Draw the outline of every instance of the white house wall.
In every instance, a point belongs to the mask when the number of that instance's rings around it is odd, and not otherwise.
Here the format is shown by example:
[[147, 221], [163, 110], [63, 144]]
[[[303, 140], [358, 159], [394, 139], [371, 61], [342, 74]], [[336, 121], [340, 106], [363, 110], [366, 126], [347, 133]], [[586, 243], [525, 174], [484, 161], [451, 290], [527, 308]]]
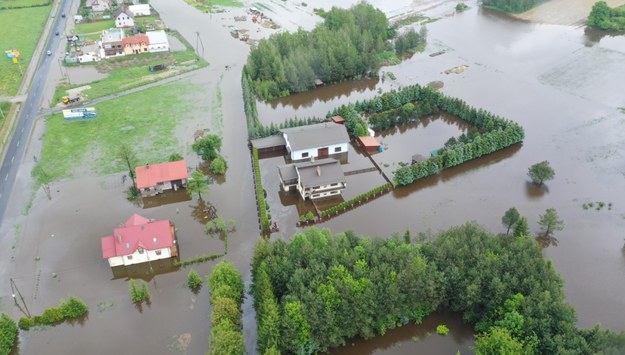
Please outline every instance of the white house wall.
[[[295, 161], [296, 160], [309, 159], [312, 157], [318, 158], [318, 149], [328, 148], [328, 155], [339, 154], [344, 153], [348, 151], [348, 143], [342, 143], [333, 145], [316, 147], [308, 149], [299, 150], [291, 151], [291, 160]], [[340, 148], [340, 152], [335, 152], [335, 148]]]
[[[132, 265], [162, 259], [171, 258], [171, 252], [169, 248], [163, 248], [163, 249], [153, 250], [145, 250], [142, 254], [137, 250], [130, 255], [124, 256], [123, 257], [119, 256], [113, 257], [108, 259], [111, 266], [127, 265]], [[158, 250], [160, 250], [161, 255], [156, 254]], [[120, 264], [119, 259], [123, 259]]]
[[167, 43], [157, 43], [155, 44], [150, 44], [148, 47], [148, 51], [151, 53], [160, 52], [169, 51], [169, 44]]

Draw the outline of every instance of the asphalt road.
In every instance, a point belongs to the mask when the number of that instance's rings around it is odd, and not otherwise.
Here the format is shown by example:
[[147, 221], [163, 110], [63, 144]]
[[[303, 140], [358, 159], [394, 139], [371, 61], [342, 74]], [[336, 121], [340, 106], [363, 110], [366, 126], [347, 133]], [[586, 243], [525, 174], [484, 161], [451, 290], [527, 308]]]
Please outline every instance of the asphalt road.
[[[61, 0], [59, 15], [55, 18], [50, 30], [50, 34], [41, 54], [41, 58], [35, 71], [31, 85], [16, 122], [15, 130], [10, 140], [6, 153], [5, 158], [0, 169], [0, 219], [1, 221], [6, 211], [13, 186], [35, 121], [39, 114], [43, 92], [48, 75], [53, 64], [54, 55], [49, 56], [45, 53], [49, 51], [56, 53], [61, 42], [65, 40], [63, 37], [65, 21], [72, 16], [69, 13], [71, 4], [71, 0]], [[67, 15], [66, 19], [61, 17], [63, 13]], [[58, 30], [59, 36], [54, 35]]]

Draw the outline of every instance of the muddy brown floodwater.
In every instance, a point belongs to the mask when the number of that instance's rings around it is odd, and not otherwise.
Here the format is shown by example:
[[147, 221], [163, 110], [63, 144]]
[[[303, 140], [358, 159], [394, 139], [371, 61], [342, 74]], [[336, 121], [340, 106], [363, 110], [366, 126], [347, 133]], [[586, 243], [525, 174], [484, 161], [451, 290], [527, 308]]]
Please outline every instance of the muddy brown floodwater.
[[[532, 231], [538, 233], [537, 217], [547, 208], [554, 207], [567, 226], [544, 252], [564, 279], [567, 298], [577, 311], [580, 326], [589, 327], [597, 323], [624, 331], [625, 258], [621, 250], [625, 225], [625, 124], [623, 82], [625, 75], [625, 38], [605, 36], [581, 28], [527, 23], [482, 9], [472, 2], [470, 10], [430, 23], [427, 50], [396, 66], [381, 69], [395, 74], [396, 81], [344, 83], [258, 106], [262, 122], [279, 122], [288, 117], [321, 116], [336, 105], [377, 95], [377, 91], [416, 83], [443, 82], [442, 92], [523, 124], [527, 134], [524, 142], [385, 195], [321, 225], [338, 232], [350, 229], [362, 234], [386, 236], [394, 232], [431, 233], [473, 220], [496, 232], [504, 231], [499, 220], [506, 209], [513, 206], [528, 218]], [[153, 303], [138, 309], [130, 302], [127, 282], [113, 273], [101, 256], [99, 239], [134, 212], [156, 219], [172, 219], [176, 225], [182, 258], [223, 251], [222, 241], [205, 236], [202, 223], [205, 207], [199, 206], [196, 197], [173, 196], [168, 201], [151, 201], [145, 210], [125, 200], [120, 174], [102, 177], [87, 177], [52, 183], [52, 201], [39, 190], [26, 217], [18, 205], [4, 215], [0, 247], [8, 252], [0, 262], [2, 279], [14, 278], [32, 314], [37, 314], [71, 294], [82, 298], [90, 305], [89, 317], [82, 322], [20, 333], [19, 354], [81, 354], [104, 353], [145, 354], [205, 354], [210, 330], [208, 293], [205, 287], [195, 295], [184, 286], [187, 270], [175, 270], [159, 264], [155, 276], [138, 267], [131, 275], [148, 280]], [[150, 1], [166, 22], [194, 44], [198, 33], [206, 47], [203, 55], [211, 65], [191, 79], [207, 96], [198, 105], [210, 108], [218, 86], [222, 95], [224, 154], [230, 163], [225, 182], [214, 184], [206, 199], [215, 207], [217, 215], [237, 220], [236, 231], [230, 235], [228, 259], [241, 271], [248, 287], [250, 280], [250, 259], [259, 234], [239, 74], [250, 47], [230, 37], [227, 27], [238, 10], [222, 14], [203, 14], [181, 1], [155, 0]], [[467, 352], [473, 339], [470, 327], [462, 324], [458, 315], [438, 314], [426, 319], [422, 325], [402, 327], [370, 340], [348, 340], [346, 348], [334, 349], [333, 353], [383, 354]], [[388, 143], [388, 166], [395, 159], [404, 161], [417, 151], [426, 151], [467, 129], [449, 119], [437, 119], [426, 125], [397, 128], [404, 133], [382, 132], [379, 136]], [[271, 237], [289, 239], [295, 231], [299, 201], [278, 194], [278, 182], [271, 179], [271, 170], [284, 159], [278, 156], [262, 160], [263, 176], [273, 214], [285, 228]], [[388, 9], [392, 2], [376, 1], [391, 14], [434, 7], [437, 14], [453, 13], [454, 1], [403, 1]], [[549, 160], [557, 175], [543, 190], [527, 185], [527, 167], [542, 160]], [[243, 304], [243, 329], [248, 353], [255, 353], [256, 323], [250, 296]], [[384, 180], [375, 172], [354, 175], [344, 197], [348, 198]], [[17, 318], [23, 314], [9, 302], [11, 290], [7, 281], [2, 284], [2, 310]], [[612, 202], [612, 208], [583, 210], [582, 204], [593, 201]], [[446, 324], [452, 331], [445, 338], [431, 333], [437, 324]], [[211, 271], [216, 261], [193, 266], [203, 276]], [[209, 127], [212, 117], [209, 112], [198, 114], [198, 125]], [[21, 170], [16, 185], [26, 188], [31, 174]], [[366, 160], [355, 151], [349, 163], [366, 167]], [[447, 69], [467, 65], [463, 73], [443, 74]], [[335, 1], [330, 4], [349, 6], [353, 1]], [[446, 53], [431, 58], [428, 54], [442, 50]], [[311, 14], [310, 6], [296, 13]], [[178, 343], [181, 337], [191, 343]]]

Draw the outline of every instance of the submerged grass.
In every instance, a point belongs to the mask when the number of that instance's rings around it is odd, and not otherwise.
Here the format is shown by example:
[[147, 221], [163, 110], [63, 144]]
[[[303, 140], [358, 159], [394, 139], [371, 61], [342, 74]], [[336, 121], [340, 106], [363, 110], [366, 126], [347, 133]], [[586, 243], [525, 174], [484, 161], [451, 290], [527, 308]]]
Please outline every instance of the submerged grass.
[[184, 1], [193, 6], [199, 10], [206, 13], [213, 12], [217, 12], [219, 7], [243, 7], [244, 5], [243, 3], [237, 0], [186, 0]]
[[[124, 165], [116, 159], [116, 149], [120, 143], [128, 143], [134, 148], [140, 164], [146, 164], [166, 161], [172, 151], [180, 151], [182, 146], [173, 133], [177, 124], [188, 117], [191, 104], [185, 101], [184, 97], [198, 89], [193, 86], [181, 83], [171, 83], [124, 96], [117, 99], [100, 103], [94, 106], [98, 114], [97, 118], [78, 121], [65, 121], [60, 113], [48, 117], [42, 152], [38, 167], [46, 172], [46, 178], [50, 181], [70, 177], [79, 172], [103, 175], [124, 170]], [[41, 183], [41, 175], [35, 177]]]

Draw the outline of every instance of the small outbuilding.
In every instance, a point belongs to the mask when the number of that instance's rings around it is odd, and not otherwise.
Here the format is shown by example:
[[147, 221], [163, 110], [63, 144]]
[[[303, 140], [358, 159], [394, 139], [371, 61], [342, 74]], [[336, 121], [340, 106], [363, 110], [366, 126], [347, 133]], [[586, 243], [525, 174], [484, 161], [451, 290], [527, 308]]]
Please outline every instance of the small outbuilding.
[[337, 116], [332, 116], [331, 119], [334, 123], [340, 124], [344, 124], [345, 123], [345, 119], [343, 117], [336, 115]]
[[151, 13], [151, 9], [149, 4], [138, 4], [136, 5], [129, 5], [128, 9], [135, 17], [142, 16], [149, 16]]
[[360, 136], [362, 137], [358, 137], [358, 141], [361, 146], [367, 150], [375, 151], [379, 149], [380, 145], [380, 144], [375, 137], [367, 136]]
[[177, 189], [186, 185], [188, 175], [187, 166], [185, 160], [178, 160], [180, 161], [168, 162], [143, 166], [139, 166], [135, 168], [136, 174], [136, 186], [141, 192], [141, 196], [150, 196], [158, 194], [164, 190]]

